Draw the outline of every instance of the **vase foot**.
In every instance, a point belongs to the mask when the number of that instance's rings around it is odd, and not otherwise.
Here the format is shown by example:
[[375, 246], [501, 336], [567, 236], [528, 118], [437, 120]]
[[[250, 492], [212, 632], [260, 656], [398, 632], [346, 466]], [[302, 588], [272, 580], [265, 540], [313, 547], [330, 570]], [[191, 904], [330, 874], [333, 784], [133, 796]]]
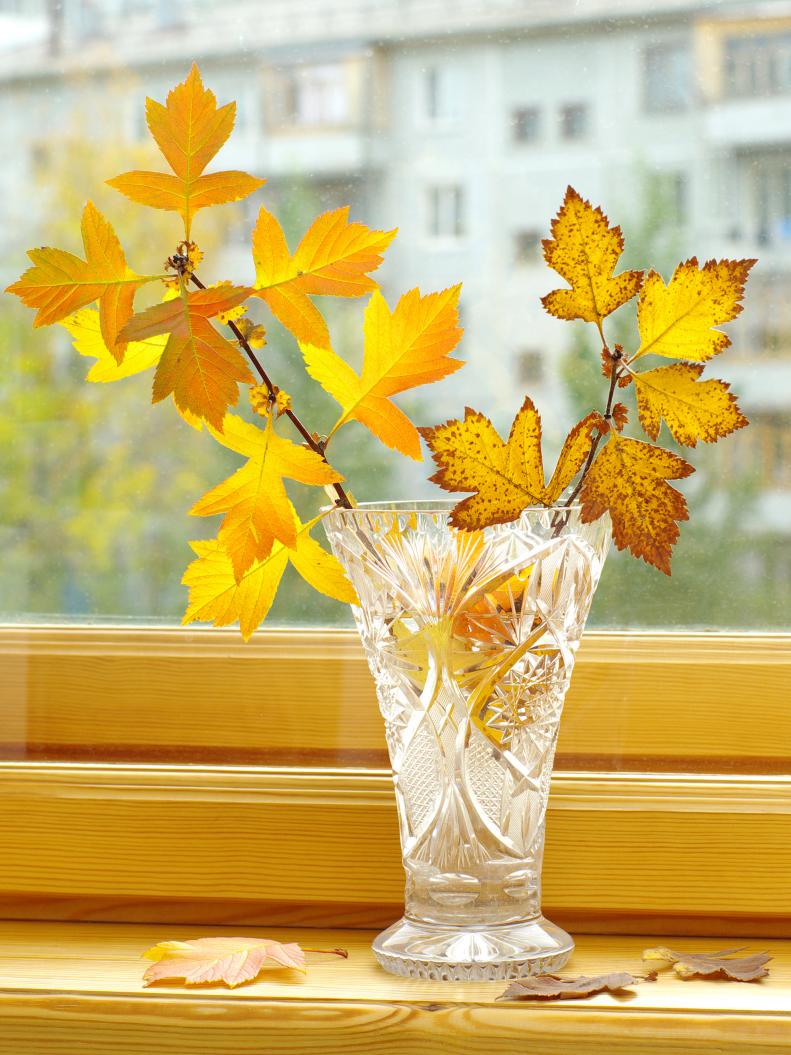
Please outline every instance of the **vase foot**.
[[403, 918], [379, 935], [373, 942], [373, 951], [380, 965], [389, 972], [403, 976], [446, 981], [477, 981], [509, 979], [557, 971], [565, 965], [574, 947], [573, 939], [559, 927], [541, 916], [531, 921], [503, 926], [479, 927], [442, 926]]

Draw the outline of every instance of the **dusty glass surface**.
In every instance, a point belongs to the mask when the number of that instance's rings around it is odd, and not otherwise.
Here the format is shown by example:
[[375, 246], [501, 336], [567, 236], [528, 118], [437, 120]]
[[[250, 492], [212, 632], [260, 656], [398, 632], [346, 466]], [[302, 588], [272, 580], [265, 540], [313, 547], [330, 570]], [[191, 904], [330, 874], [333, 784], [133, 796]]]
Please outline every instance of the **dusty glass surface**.
[[[157, 269], [179, 237], [176, 218], [132, 205], [102, 182], [109, 176], [156, 160], [144, 122], [144, 95], [161, 99], [195, 57], [220, 100], [238, 99], [237, 130], [216, 164], [243, 168], [269, 181], [250, 201], [200, 213], [194, 234], [208, 256], [203, 278], [252, 278], [249, 230], [260, 203], [278, 211], [293, 239], [319, 211], [349, 202], [355, 219], [401, 231], [380, 274], [388, 299], [416, 285], [430, 291], [463, 280], [464, 371], [403, 403], [419, 423], [436, 423], [473, 402], [505, 429], [527, 390], [541, 409], [550, 456], [577, 415], [603, 400], [596, 347], [583, 328], [547, 317], [538, 301], [557, 281], [541, 262], [540, 241], [569, 181], [621, 223], [628, 242], [623, 266], [652, 264], [665, 274], [685, 257], [758, 256], [743, 315], [733, 329], [734, 345], [707, 373], [732, 379], [752, 428], [690, 453], [699, 473], [683, 485], [692, 509], [676, 552], [672, 580], [620, 554], [612, 556], [591, 613], [591, 626], [786, 629], [791, 595], [791, 302], [786, 294], [791, 260], [791, 93], [788, 63], [791, 18], [783, 2], [652, 4], [597, 1], [589, 4], [468, 0], [268, 0], [265, 20], [255, 2], [29, 1], [0, 3], [0, 137], [5, 147], [0, 177], [0, 278], [5, 286], [23, 270], [25, 248], [45, 243], [77, 249], [79, 209], [89, 196], [112, 219], [135, 267]], [[182, 424], [167, 403], [150, 408], [147, 376], [108, 385], [84, 383], [86, 368], [61, 327], [32, 330], [30, 312], [5, 295], [0, 298], [0, 428], [0, 618], [6, 621], [178, 621], [186, 601], [179, 579], [191, 556], [186, 540], [212, 533], [213, 524], [187, 515], [194, 500], [239, 464], [234, 456]], [[431, 496], [426, 468], [386, 451], [360, 426], [339, 439], [334, 457], [359, 499]], [[294, 341], [272, 324], [265, 354], [273, 373], [319, 432], [334, 420], [331, 400], [308, 383]], [[272, 623], [350, 623], [349, 611], [313, 594], [294, 576], [280, 593]], [[362, 304], [352, 302], [329, 314], [335, 348], [355, 363], [360, 360]], [[628, 334], [629, 307], [612, 319], [612, 339]]]

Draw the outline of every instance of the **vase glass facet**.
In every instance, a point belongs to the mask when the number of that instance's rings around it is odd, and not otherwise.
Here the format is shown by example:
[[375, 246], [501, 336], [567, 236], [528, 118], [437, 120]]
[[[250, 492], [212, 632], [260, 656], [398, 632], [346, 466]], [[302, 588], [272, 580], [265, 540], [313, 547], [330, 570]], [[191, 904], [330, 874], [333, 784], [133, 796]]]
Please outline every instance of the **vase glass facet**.
[[582, 524], [578, 509], [529, 509], [516, 521], [469, 534], [449, 527], [448, 514], [454, 503], [393, 503], [332, 510], [323, 521], [333, 549], [350, 576], [360, 599], [355, 616], [383, 714], [396, 794], [406, 884], [404, 917], [375, 939], [374, 951], [383, 968], [399, 974], [436, 979], [495, 979], [558, 970], [574, 948], [570, 936], [541, 915], [541, 870], [548, 791], [560, 716], [577, 649], [607, 550], [609, 527], [605, 520]]

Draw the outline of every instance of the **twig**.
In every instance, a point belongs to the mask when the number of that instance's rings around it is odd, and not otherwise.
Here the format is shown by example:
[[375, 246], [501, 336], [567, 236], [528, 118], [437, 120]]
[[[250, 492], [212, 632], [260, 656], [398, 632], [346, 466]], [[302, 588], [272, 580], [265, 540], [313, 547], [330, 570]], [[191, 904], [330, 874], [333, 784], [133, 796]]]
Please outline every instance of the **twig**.
[[[271, 399], [275, 399], [278, 389], [274, 384], [242, 333], [233, 321], [229, 320], [227, 324], [259, 375], [269, 394]], [[329, 464], [323, 444], [313, 437], [296, 414], [291, 408], [287, 408], [284, 412], [310, 448]], [[354, 507], [341, 483], [335, 483], [332, 485], [337, 495], [336, 504], [348, 508]], [[200, 289], [206, 289], [205, 284], [192, 272], [189, 277], [193, 284]]]
[[[580, 477], [576, 486], [564, 504], [566, 507], [570, 507], [580, 492], [586, 476], [592, 464], [603, 435], [601, 430], [592, 442], [589, 452]], [[619, 374], [617, 366], [613, 362], [608, 397], [605, 412], [603, 416], [606, 421], [610, 421], [612, 417], [612, 405]], [[605, 350], [610, 354], [608, 349], [605, 344]]]
[[[577, 484], [562, 506], [567, 510], [562, 520], [558, 523], [553, 523], [553, 537], [557, 537], [566, 526], [570, 518], [571, 512], [570, 508], [580, 492], [593, 462], [604, 433], [600, 430], [593, 440]], [[622, 358], [622, 352], [619, 345], [615, 345], [615, 352], [611, 352], [605, 338], [601, 322], [596, 325], [602, 342], [602, 350], [610, 357], [611, 363], [610, 385], [603, 419], [609, 423], [612, 417], [612, 410], [614, 397], [619, 376], [619, 368], [618, 363]]]

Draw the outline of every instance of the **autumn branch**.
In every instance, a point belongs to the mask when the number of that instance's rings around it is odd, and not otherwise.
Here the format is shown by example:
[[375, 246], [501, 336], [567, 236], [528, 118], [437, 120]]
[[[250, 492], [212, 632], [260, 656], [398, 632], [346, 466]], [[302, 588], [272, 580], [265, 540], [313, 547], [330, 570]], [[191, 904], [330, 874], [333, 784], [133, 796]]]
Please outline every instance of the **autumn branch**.
[[[272, 381], [258, 358], [239, 328], [234, 321], [230, 320], [226, 323], [258, 373], [269, 394], [271, 401], [275, 400], [278, 389]], [[305, 441], [309, 448], [319, 455], [328, 464], [323, 443], [314, 438], [293, 410], [289, 406], [284, 412]], [[346, 508], [353, 508], [352, 503], [343, 487], [339, 482], [332, 485], [337, 495], [336, 504]], [[200, 289], [206, 289], [205, 284], [192, 272], [189, 276], [193, 284]]]

